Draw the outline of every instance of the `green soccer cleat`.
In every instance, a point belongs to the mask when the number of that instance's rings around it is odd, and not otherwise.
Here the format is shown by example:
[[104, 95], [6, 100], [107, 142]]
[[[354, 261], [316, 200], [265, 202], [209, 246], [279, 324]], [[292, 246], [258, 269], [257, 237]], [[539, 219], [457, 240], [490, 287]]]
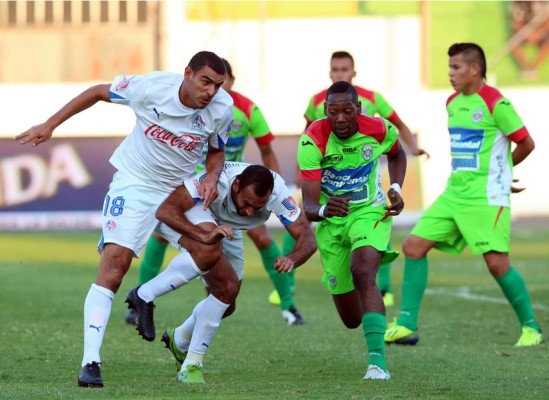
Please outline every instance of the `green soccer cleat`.
[[281, 304], [281, 300], [277, 290], [273, 290], [268, 297], [268, 302], [271, 304], [275, 305], [279, 305]]
[[516, 347], [520, 347], [535, 346], [541, 344], [544, 340], [542, 333], [536, 329], [528, 326], [523, 326], [521, 335], [519, 339], [515, 345]]
[[178, 381], [187, 384], [203, 384], [205, 383], [202, 372], [203, 368], [200, 364], [188, 364], [185, 368], [180, 371], [177, 378]]
[[177, 348], [176, 344], [174, 339], [175, 329], [170, 329], [163, 332], [161, 341], [164, 342], [166, 348], [168, 348], [172, 354], [174, 358], [176, 363], [176, 368], [179, 372], [188, 352], [183, 352]]
[[393, 322], [388, 325], [384, 338], [385, 342], [390, 344], [392, 343], [404, 345], [416, 345], [419, 340], [419, 335], [415, 332], [404, 326], [398, 325], [396, 317]]

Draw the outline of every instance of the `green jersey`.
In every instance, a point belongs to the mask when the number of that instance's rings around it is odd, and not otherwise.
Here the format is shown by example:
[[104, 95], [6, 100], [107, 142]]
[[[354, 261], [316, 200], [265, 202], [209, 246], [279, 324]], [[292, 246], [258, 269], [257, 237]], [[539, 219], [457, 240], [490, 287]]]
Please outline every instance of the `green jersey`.
[[[361, 114], [370, 117], [375, 116], [376, 114], [394, 123], [398, 117], [396, 113], [380, 93], [365, 89], [358, 86], [354, 86], [357, 91], [358, 99], [361, 104]], [[308, 124], [325, 117], [324, 110], [324, 106], [327, 90], [327, 88], [313, 96], [310, 100], [304, 115]]]
[[509, 207], [509, 198], [512, 181], [512, 164], [511, 141], [518, 142], [528, 137], [528, 132], [508, 99], [504, 98], [497, 89], [484, 85], [479, 92], [472, 95], [454, 93], [447, 101], [448, 124], [451, 141], [452, 169], [444, 195], [449, 199], [472, 205], [492, 205]]
[[[252, 136], [258, 145], [263, 145], [271, 143], [274, 139], [269, 127], [261, 111], [253, 101], [246, 97], [236, 92], [228, 92], [234, 101], [233, 112], [233, 119], [228, 140], [225, 146], [225, 160], [230, 161], [243, 162], [243, 154], [249, 137]], [[205, 149], [203, 160], [196, 171], [203, 170], [207, 149]]]
[[[300, 138], [298, 150], [298, 163], [301, 170], [301, 180], [316, 180], [321, 182], [321, 192], [319, 204], [326, 204], [331, 196], [336, 196], [345, 198], [350, 197], [350, 211], [357, 207], [372, 206], [384, 206], [386, 202], [385, 192], [381, 185], [380, 168], [380, 158], [381, 154], [390, 152], [398, 147], [397, 132], [393, 125], [385, 119], [368, 117], [360, 115], [357, 119], [358, 131], [348, 139], [341, 139], [332, 132], [330, 122], [326, 119], [321, 119], [313, 123]], [[334, 216], [331, 220], [339, 218]]]

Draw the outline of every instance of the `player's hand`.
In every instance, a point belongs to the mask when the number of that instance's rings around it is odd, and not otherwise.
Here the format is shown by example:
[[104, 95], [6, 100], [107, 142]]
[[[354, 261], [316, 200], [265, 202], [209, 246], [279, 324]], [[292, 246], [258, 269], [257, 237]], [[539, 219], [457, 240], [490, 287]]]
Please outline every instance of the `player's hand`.
[[[511, 188], [511, 193], [519, 193], [525, 190], [525, 188], [523, 187], [517, 187], [512, 185]], [[513, 183], [519, 182], [519, 179], [513, 179]]]
[[327, 218], [336, 216], [340, 217], [344, 217], [348, 215], [349, 209], [349, 203], [351, 199], [350, 197], [344, 198], [335, 197], [331, 197], [328, 201], [324, 210], [324, 216]]
[[422, 148], [416, 147], [416, 148], [411, 150], [411, 152], [414, 156], [418, 156], [425, 155], [427, 160], [428, 159], [430, 158], [430, 154]]
[[399, 215], [402, 211], [404, 207], [404, 202], [400, 194], [392, 188], [388, 192], [388, 197], [391, 205], [385, 206], [386, 211], [385, 217]]
[[295, 265], [293, 260], [288, 257], [284, 256], [278, 256], [277, 259], [274, 264], [274, 268], [277, 272], [282, 273], [287, 273], [293, 270]]
[[203, 208], [207, 209], [216, 198], [218, 194], [217, 185], [218, 179], [213, 177], [208, 173], [205, 178], [200, 185], [198, 189], [198, 193], [200, 197], [203, 202]]
[[218, 242], [226, 238], [232, 240], [234, 237], [234, 233], [231, 227], [222, 225], [217, 227], [212, 231], [204, 234], [202, 238], [201, 237], [201, 242], [208, 244], [213, 244]]
[[16, 136], [13, 140], [19, 141], [20, 144], [24, 144], [31, 143], [32, 147], [36, 147], [37, 145], [50, 139], [53, 133], [53, 129], [48, 123], [44, 123], [32, 127], [26, 131]]

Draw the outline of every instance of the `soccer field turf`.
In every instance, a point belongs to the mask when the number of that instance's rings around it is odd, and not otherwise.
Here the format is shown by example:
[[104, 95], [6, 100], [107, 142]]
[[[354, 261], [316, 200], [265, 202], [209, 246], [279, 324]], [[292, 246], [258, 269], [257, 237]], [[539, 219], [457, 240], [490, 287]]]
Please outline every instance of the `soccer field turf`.
[[[96, 275], [98, 258], [95, 248], [98, 233], [0, 233], [0, 305], [1, 346], [0, 369], [0, 399], [177, 399], [380, 399], [546, 399], [549, 385], [549, 355], [546, 344], [533, 348], [513, 348], [519, 334], [519, 326], [499, 287], [489, 275], [480, 257], [473, 257], [467, 251], [460, 257], [434, 252], [430, 258], [430, 279], [420, 318], [420, 343], [414, 347], [386, 347], [387, 365], [394, 379], [386, 382], [360, 380], [367, 368], [366, 348], [362, 329], [348, 330], [340, 322], [330, 297], [319, 281], [321, 270], [318, 253], [297, 272], [297, 304], [307, 320], [306, 326], [289, 327], [284, 324], [279, 309], [266, 301], [271, 287], [252, 242], [246, 241], [246, 271], [236, 313], [223, 322], [205, 359], [205, 386], [189, 387], [175, 381], [176, 372], [173, 360], [159, 339], [163, 330], [180, 324], [204, 294], [201, 282], [195, 282], [157, 300], [155, 313], [157, 340], [151, 343], [143, 341], [134, 329], [123, 322], [125, 295], [137, 284], [138, 260], [130, 269], [114, 302], [102, 350], [102, 373], [105, 384], [104, 389], [84, 389], [76, 387], [83, 346], [82, 310], [85, 296]], [[549, 258], [549, 229], [514, 228], [511, 253], [512, 263], [523, 275], [527, 283], [538, 321], [549, 333], [549, 289], [547, 273]], [[398, 313], [403, 260], [399, 258], [393, 265], [392, 274], [396, 305], [386, 311], [389, 321]], [[393, 247], [399, 250], [405, 231], [395, 231]], [[281, 231], [273, 231], [273, 235], [280, 244]], [[177, 253], [170, 248], [166, 261]]]

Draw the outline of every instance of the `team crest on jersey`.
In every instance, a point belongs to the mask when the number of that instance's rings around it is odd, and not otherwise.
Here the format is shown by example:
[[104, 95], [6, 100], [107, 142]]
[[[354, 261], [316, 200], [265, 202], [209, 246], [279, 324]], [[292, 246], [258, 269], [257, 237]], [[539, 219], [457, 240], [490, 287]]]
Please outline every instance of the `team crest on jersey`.
[[475, 123], [479, 123], [483, 118], [483, 112], [481, 109], [477, 109], [479, 110], [474, 111], [472, 118], [472, 121]]
[[202, 132], [204, 132], [205, 124], [204, 120], [202, 118], [198, 113], [194, 118], [192, 124], [192, 128], [197, 131]]
[[337, 281], [335, 276], [334, 275], [330, 275], [329, 278], [329, 284], [334, 287], [337, 285]]
[[232, 125], [232, 129], [235, 131], [239, 131], [241, 130], [243, 126], [243, 122], [238, 120], [233, 120]]
[[124, 89], [128, 86], [129, 86], [131, 79], [133, 79], [133, 77], [129, 79], [124, 75], [122, 79], [117, 85], [115, 89], [118, 91], [122, 89]]
[[368, 161], [372, 158], [373, 154], [373, 148], [371, 144], [365, 144], [362, 148], [362, 156], [364, 160]]

